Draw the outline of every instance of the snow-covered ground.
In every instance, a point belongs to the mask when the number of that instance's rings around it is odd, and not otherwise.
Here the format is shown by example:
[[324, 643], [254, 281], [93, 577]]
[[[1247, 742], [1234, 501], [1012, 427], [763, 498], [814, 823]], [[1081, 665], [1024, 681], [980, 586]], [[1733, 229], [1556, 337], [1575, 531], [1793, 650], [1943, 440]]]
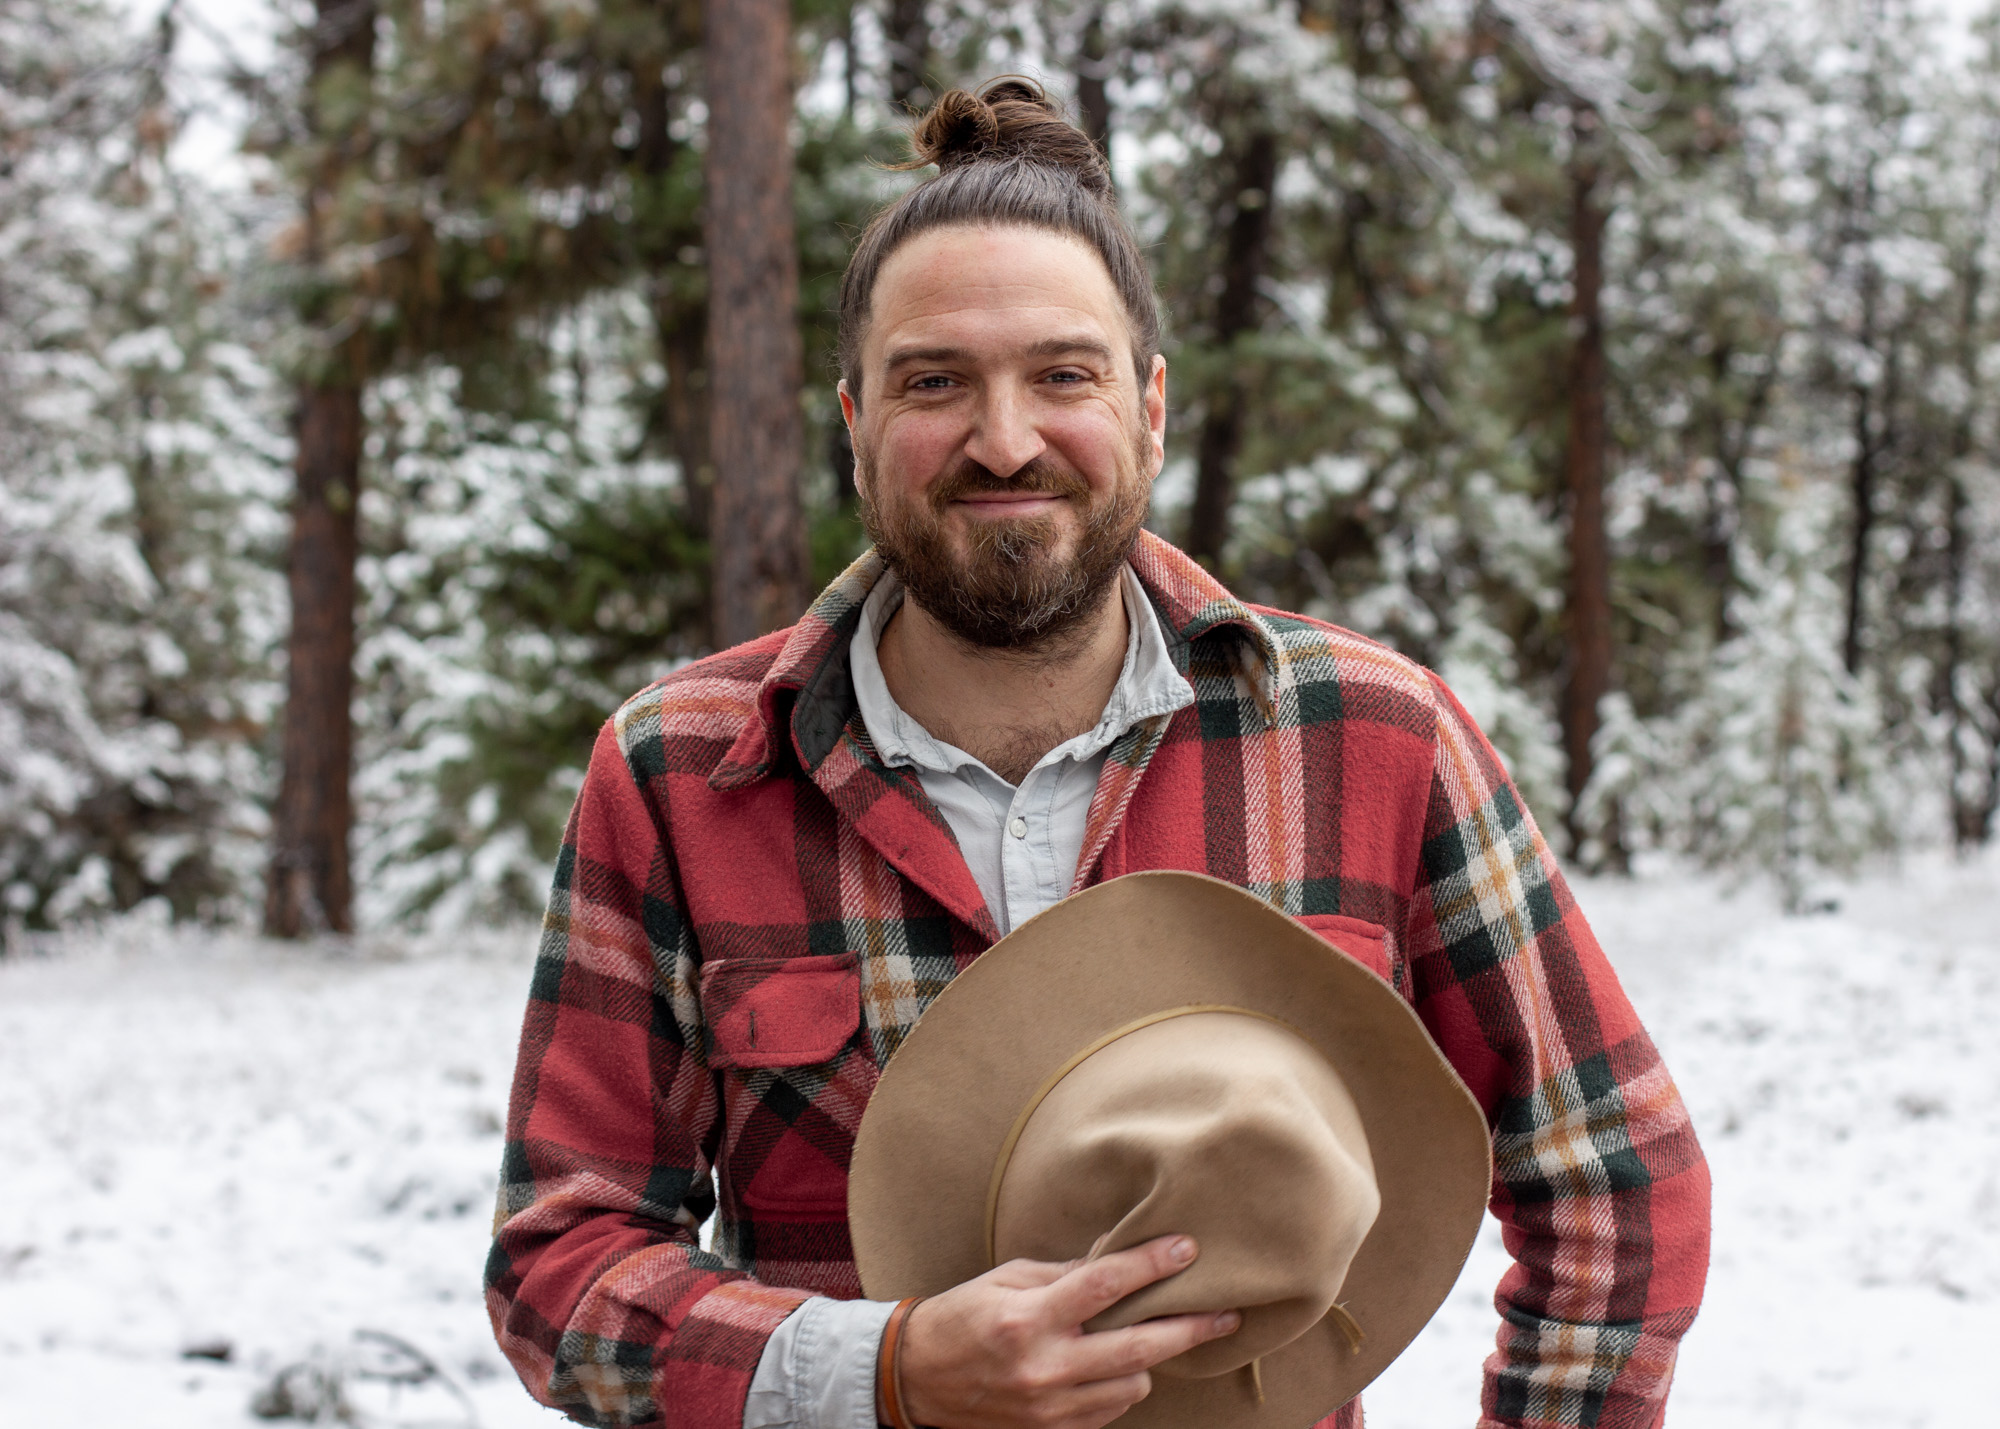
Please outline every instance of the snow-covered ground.
[[[1683, 1348], [1668, 1420], [1697, 1429], [1915, 1429], [2000, 1423], [1989, 1356], [2000, 1341], [2000, 903], [2000, 858], [1967, 865], [1935, 858], [1827, 891], [1838, 910], [1791, 918], [1754, 892], [1725, 897], [1707, 881], [1582, 882], [1577, 895], [1689, 1104], [1715, 1179], [1713, 1256], [1704, 1307]], [[1481, 1360], [1496, 1327], [1490, 1296], [1506, 1260], [1491, 1220], [1455, 1292], [1426, 1333], [1367, 1395], [1370, 1429], [1428, 1429], [1471, 1422]]]
[[[525, 1426], [560, 1422], [525, 1398], [490, 1343], [478, 1291], [504, 1103], [533, 936], [524, 932], [425, 945], [381, 941], [344, 953], [204, 937], [130, 922], [0, 965], [0, 1425], [40, 1429], [106, 1420], [145, 1429], [242, 1429], [254, 1394], [289, 1364], [349, 1370], [350, 1396], [379, 1422]], [[1938, 858], [1833, 890], [1839, 911], [1788, 919], [1763, 896], [1684, 877], [1584, 884], [1578, 893], [1690, 1101], [1716, 1176], [1715, 1256], [1707, 1304], [1682, 1354], [1673, 1420], [1707, 1429], [1960, 1425], [1993, 1422], [1987, 1355], [2000, 1339], [2000, 972], [2000, 859], [1959, 866]], [[1370, 1429], [1434, 1429], [1472, 1422], [1502, 1252], [1489, 1234], [1438, 1320], [1368, 1396]]]

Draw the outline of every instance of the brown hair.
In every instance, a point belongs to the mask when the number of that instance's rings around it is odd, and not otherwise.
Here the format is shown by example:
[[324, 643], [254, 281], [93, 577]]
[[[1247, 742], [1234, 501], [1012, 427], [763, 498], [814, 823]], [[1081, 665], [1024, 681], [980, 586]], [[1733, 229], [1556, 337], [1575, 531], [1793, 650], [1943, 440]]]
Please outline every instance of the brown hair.
[[1079, 238], [1098, 252], [1124, 305], [1130, 329], [1135, 369], [1143, 389], [1160, 346], [1160, 321], [1151, 276], [1133, 233], [1118, 211], [1109, 171], [1096, 145], [1061, 115], [1060, 109], [1034, 81], [1012, 76], [990, 81], [977, 95], [956, 88], [942, 95], [914, 129], [910, 169], [935, 164], [939, 171], [877, 214], [865, 230], [845, 271], [840, 291], [838, 355], [840, 373], [857, 404], [860, 397], [859, 351], [877, 276], [888, 256], [910, 239], [932, 229], [960, 225], [1029, 226]]

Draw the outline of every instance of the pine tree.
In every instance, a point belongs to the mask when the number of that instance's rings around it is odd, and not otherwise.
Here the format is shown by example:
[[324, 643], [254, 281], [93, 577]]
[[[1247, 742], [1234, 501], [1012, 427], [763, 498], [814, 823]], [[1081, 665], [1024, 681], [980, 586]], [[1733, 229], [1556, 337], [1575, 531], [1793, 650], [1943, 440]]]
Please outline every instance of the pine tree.
[[2000, 409], [1988, 358], [2000, 340], [2000, 147], [2000, 7], [1977, 27], [1981, 56], [1970, 72], [1954, 123], [1944, 137], [1949, 171], [1964, 187], [1943, 237], [1950, 259], [1951, 368], [1958, 381], [1943, 385], [1946, 427], [1939, 653], [1934, 684], [1943, 713], [1948, 810], [1953, 841], [1962, 850], [1990, 842], [2000, 810]]
[[[397, 48], [398, 62], [379, 82], [406, 97], [381, 109], [416, 119], [388, 136], [400, 190], [425, 194], [433, 208], [398, 231], [406, 268], [437, 270], [439, 295], [409, 310], [431, 314], [375, 389], [363, 588], [361, 842], [370, 916], [486, 917], [536, 907], [573, 788], [598, 726], [626, 696], [679, 661], [716, 648], [710, 610], [713, 465], [707, 456], [709, 274], [702, 225], [705, 74], [698, 6], [637, 4], [601, 11], [599, 24], [565, 27], [539, 7], [470, 6]], [[892, 179], [867, 161], [897, 154], [881, 75], [861, 74], [858, 114], [836, 108], [799, 114], [794, 186], [802, 299], [796, 321], [809, 372], [826, 373], [833, 333], [825, 317], [851, 238]], [[858, 551], [860, 530], [841, 500], [830, 442], [805, 452], [812, 580], [826, 579]], [[798, 61], [808, 73], [839, 74], [843, 8], [812, 9], [798, 28]], [[809, 430], [839, 431], [828, 376], [803, 392]]]
[[308, 155], [302, 200], [300, 259], [310, 274], [299, 305], [313, 347], [298, 385], [292, 532], [287, 561], [291, 613], [281, 781], [277, 793], [264, 925], [270, 935], [294, 938], [307, 931], [351, 932], [352, 722], [355, 592], [364, 433], [363, 394], [371, 363], [369, 316], [355, 294], [328, 280], [329, 261], [340, 238], [337, 210], [352, 197], [353, 177], [370, 147], [377, 9], [375, 0], [315, 0], [314, 20], [302, 37], [306, 68], [301, 116]]
[[99, 6], [8, 0], [0, 12], [0, 274], [0, 893], [8, 923], [37, 927], [159, 900], [174, 917], [222, 918], [239, 913], [259, 824], [259, 726], [271, 703], [261, 661], [272, 633], [259, 616], [273, 601], [262, 567], [272, 459], [266, 372], [244, 344], [260, 334], [260, 316], [226, 286], [250, 244], [228, 202], [173, 170], [169, 157], [178, 117], [169, 96], [176, 39], [170, 16], [146, 36], [126, 36], [115, 13]]
[[791, 193], [792, 47], [788, 0], [710, 0], [703, 13], [709, 120], [704, 202], [710, 294], [710, 450], [716, 469], [713, 566], [715, 631], [718, 644], [736, 644], [792, 623], [811, 595], [808, 547], [800, 496], [802, 351], [797, 328], [798, 272]]

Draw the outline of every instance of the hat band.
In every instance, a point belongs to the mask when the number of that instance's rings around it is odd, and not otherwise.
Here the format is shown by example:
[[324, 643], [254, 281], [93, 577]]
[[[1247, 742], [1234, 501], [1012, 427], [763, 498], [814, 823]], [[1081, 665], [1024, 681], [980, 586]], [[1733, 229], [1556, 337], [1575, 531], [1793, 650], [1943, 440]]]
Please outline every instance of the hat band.
[[984, 1217], [986, 1261], [990, 1269], [996, 1264], [996, 1224], [1000, 1192], [1012, 1155], [1031, 1118], [1059, 1083], [1084, 1061], [1120, 1039], [1151, 1026], [1185, 1016], [1208, 1013], [1221, 1013], [1245, 1016], [1268, 1022], [1300, 1036], [1299, 1030], [1282, 1019], [1251, 1009], [1225, 1004], [1191, 1004], [1155, 1012], [1106, 1033], [1071, 1056], [1044, 1081], [1020, 1111], [1002, 1143], [990, 1181]]

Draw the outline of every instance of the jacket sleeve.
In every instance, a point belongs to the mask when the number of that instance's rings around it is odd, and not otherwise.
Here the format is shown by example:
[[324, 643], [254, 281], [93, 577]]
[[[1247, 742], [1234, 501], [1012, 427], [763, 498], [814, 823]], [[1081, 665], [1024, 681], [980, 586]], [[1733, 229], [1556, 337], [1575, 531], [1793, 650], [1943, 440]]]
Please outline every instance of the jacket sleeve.
[[1708, 1260], [1709, 1176], [1682, 1099], [1579, 910], [1546, 844], [1486, 740], [1442, 683], [1438, 681], [1438, 737], [1406, 946], [1416, 1009], [1486, 1110], [1493, 1133], [1495, 1175], [1490, 1203], [1514, 1261], [1495, 1296], [1501, 1319], [1497, 1351], [1487, 1360], [1480, 1426], [1595, 1426], [1599, 1429], [1639, 1429], [1660, 1424], [1678, 1345], [1699, 1307]]
[[771, 1332], [810, 1292], [763, 1285], [699, 1248], [696, 1230], [716, 1205], [711, 1175], [719, 1115], [718, 1097], [701, 1041], [694, 947], [660, 815], [609, 723], [600, 736], [564, 838], [529, 997], [511, 1099], [494, 1240], [486, 1271], [487, 1304], [500, 1346], [537, 1399], [595, 1427], [671, 1423], [678, 1429], [739, 1429], [749, 1385]]

